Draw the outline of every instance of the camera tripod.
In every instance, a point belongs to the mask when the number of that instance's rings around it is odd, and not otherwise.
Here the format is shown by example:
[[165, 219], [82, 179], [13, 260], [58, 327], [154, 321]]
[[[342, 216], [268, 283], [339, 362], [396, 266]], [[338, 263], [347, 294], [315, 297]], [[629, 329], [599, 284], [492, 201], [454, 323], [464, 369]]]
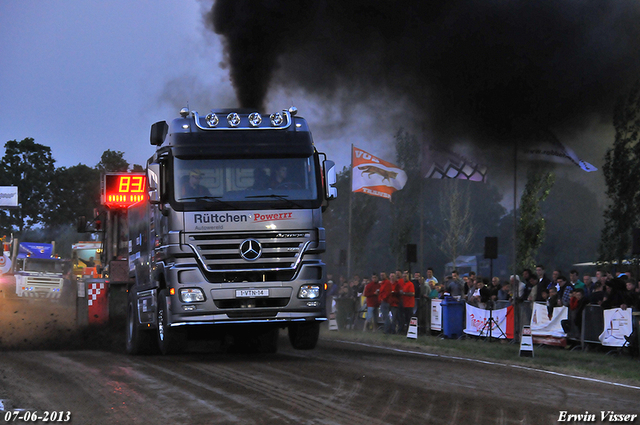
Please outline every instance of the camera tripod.
[[[493, 330], [494, 326], [501, 333], [495, 338], [506, 337], [506, 335], [500, 327], [496, 320], [493, 318], [493, 314], [494, 306], [490, 303], [489, 310], [489, 318], [480, 331], [480, 336], [484, 336], [489, 338], [489, 342], [491, 342], [493, 335]], [[488, 329], [488, 335], [484, 332]]]

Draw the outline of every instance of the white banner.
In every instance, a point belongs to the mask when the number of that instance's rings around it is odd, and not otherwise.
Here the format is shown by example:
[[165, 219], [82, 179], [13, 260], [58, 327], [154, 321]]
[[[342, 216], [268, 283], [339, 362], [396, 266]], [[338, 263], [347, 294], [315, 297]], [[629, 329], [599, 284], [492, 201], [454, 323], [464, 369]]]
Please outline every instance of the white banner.
[[561, 320], [567, 319], [568, 315], [568, 307], [554, 307], [552, 317], [549, 317], [549, 313], [546, 305], [541, 303], [537, 303], [533, 303], [533, 308], [531, 320], [531, 332], [532, 336], [550, 336], [564, 338], [566, 335], [561, 325]]
[[[463, 331], [467, 334], [477, 336], [488, 336], [491, 331], [491, 337], [496, 338], [506, 338], [507, 326], [507, 307], [500, 309], [491, 311], [475, 307], [469, 304], [466, 304], [466, 327]], [[494, 319], [490, 327], [488, 323], [490, 318]]]
[[18, 187], [14, 186], [0, 186], [0, 208], [6, 207], [9, 208], [15, 208], [19, 206], [18, 199]]
[[431, 330], [442, 331], [442, 307], [441, 305], [442, 299], [431, 299]]
[[12, 263], [8, 255], [8, 253], [6, 253], [0, 256], [0, 275], [1, 275], [8, 272], [11, 268]]
[[623, 310], [619, 308], [605, 310], [603, 311], [604, 319], [604, 332], [599, 337], [600, 340], [603, 346], [622, 347], [626, 341], [625, 336], [629, 336], [633, 332], [632, 323], [632, 310], [630, 309]]

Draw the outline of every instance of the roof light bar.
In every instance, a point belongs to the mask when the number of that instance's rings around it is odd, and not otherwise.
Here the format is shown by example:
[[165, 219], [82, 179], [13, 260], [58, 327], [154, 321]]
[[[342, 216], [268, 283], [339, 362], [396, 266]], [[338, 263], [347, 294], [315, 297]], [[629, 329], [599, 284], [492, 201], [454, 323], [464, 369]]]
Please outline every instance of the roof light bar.
[[[195, 110], [191, 112], [194, 119], [195, 126], [200, 130], [247, 130], [251, 129], [260, 130], [284, 130], [290, 127], [293, 123], [293, 112], [286, 110], [274, 113], [269, 116], [269, 121], [270, 125], [263, 123], [263, 117], [257, 112], [250, 113], [249, 115], [241, 115], [236, 112], [229, 113], [226, 117], [227, 122], [225, 125], [219, 116], [213, 111], [201, 118]], [[188, 129], [189, 124], [183, 123]]]

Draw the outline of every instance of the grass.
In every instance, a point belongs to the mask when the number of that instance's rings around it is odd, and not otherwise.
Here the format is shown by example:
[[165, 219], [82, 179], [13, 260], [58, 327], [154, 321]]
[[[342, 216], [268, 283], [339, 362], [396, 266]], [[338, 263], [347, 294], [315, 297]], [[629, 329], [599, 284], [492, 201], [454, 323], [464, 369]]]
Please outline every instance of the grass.
[[622, 354], [609, 354], [612, 350], [599, 346], [592, 346], [586, 351], [547, 346], [534, 346], [534, 357], [519, 357], [520, 348], [519, 344], [495, 340], [490, 341], [467, 336], [462, 339], [444, 339], [438, 336], [430, 335], [420, 336], [416, 339], [410, 339], [405, 336], [357, 331], [333, 331], [323, 328], [321, 337], [330, 340], [346, 340], [382, 346], [414, 350], [443, 355], [464, 357], [518, 365], [544, 370], [576, 375], [634, 385], [640, 385], [640, 359], [631, 357], [626, 351]]

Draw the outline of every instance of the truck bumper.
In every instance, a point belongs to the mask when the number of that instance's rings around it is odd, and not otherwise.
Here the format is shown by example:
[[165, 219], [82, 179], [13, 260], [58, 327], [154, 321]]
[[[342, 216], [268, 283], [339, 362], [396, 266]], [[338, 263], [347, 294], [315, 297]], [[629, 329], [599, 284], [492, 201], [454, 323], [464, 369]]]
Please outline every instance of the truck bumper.
[[[170, 326], [256, 323], [282, 323], [284, 327], [287, 322], [310, 321], [326, 321], [325, 294], [324, 283], [316, 279], [302, 278], [301, 277], [318, 276], [317, 272], [311, 272], [312, 269], [320, 269], [323, 277], [324, 263], [315, 263], [303, 264], [297, 278], [291, 281], [261, 282], [208, 283], [197, 269], [172, 268], [169, 272], [176, 275], [170, 277], [169, 281], [178, 282], [174, 295], [168, 297], [167, 304], [170, 314]], [[202, 291], [206, 300], [199, 302], [184, 302], [180, 296], [180, 289], [196, 288]], [[315, 298], [299, 298], [300, 288], [306, 284], [319, 288], [319, 296]], [[199, 279], [192, 278], [200, 275]], [[190, 277], [189, 282], [184, 279]]]

